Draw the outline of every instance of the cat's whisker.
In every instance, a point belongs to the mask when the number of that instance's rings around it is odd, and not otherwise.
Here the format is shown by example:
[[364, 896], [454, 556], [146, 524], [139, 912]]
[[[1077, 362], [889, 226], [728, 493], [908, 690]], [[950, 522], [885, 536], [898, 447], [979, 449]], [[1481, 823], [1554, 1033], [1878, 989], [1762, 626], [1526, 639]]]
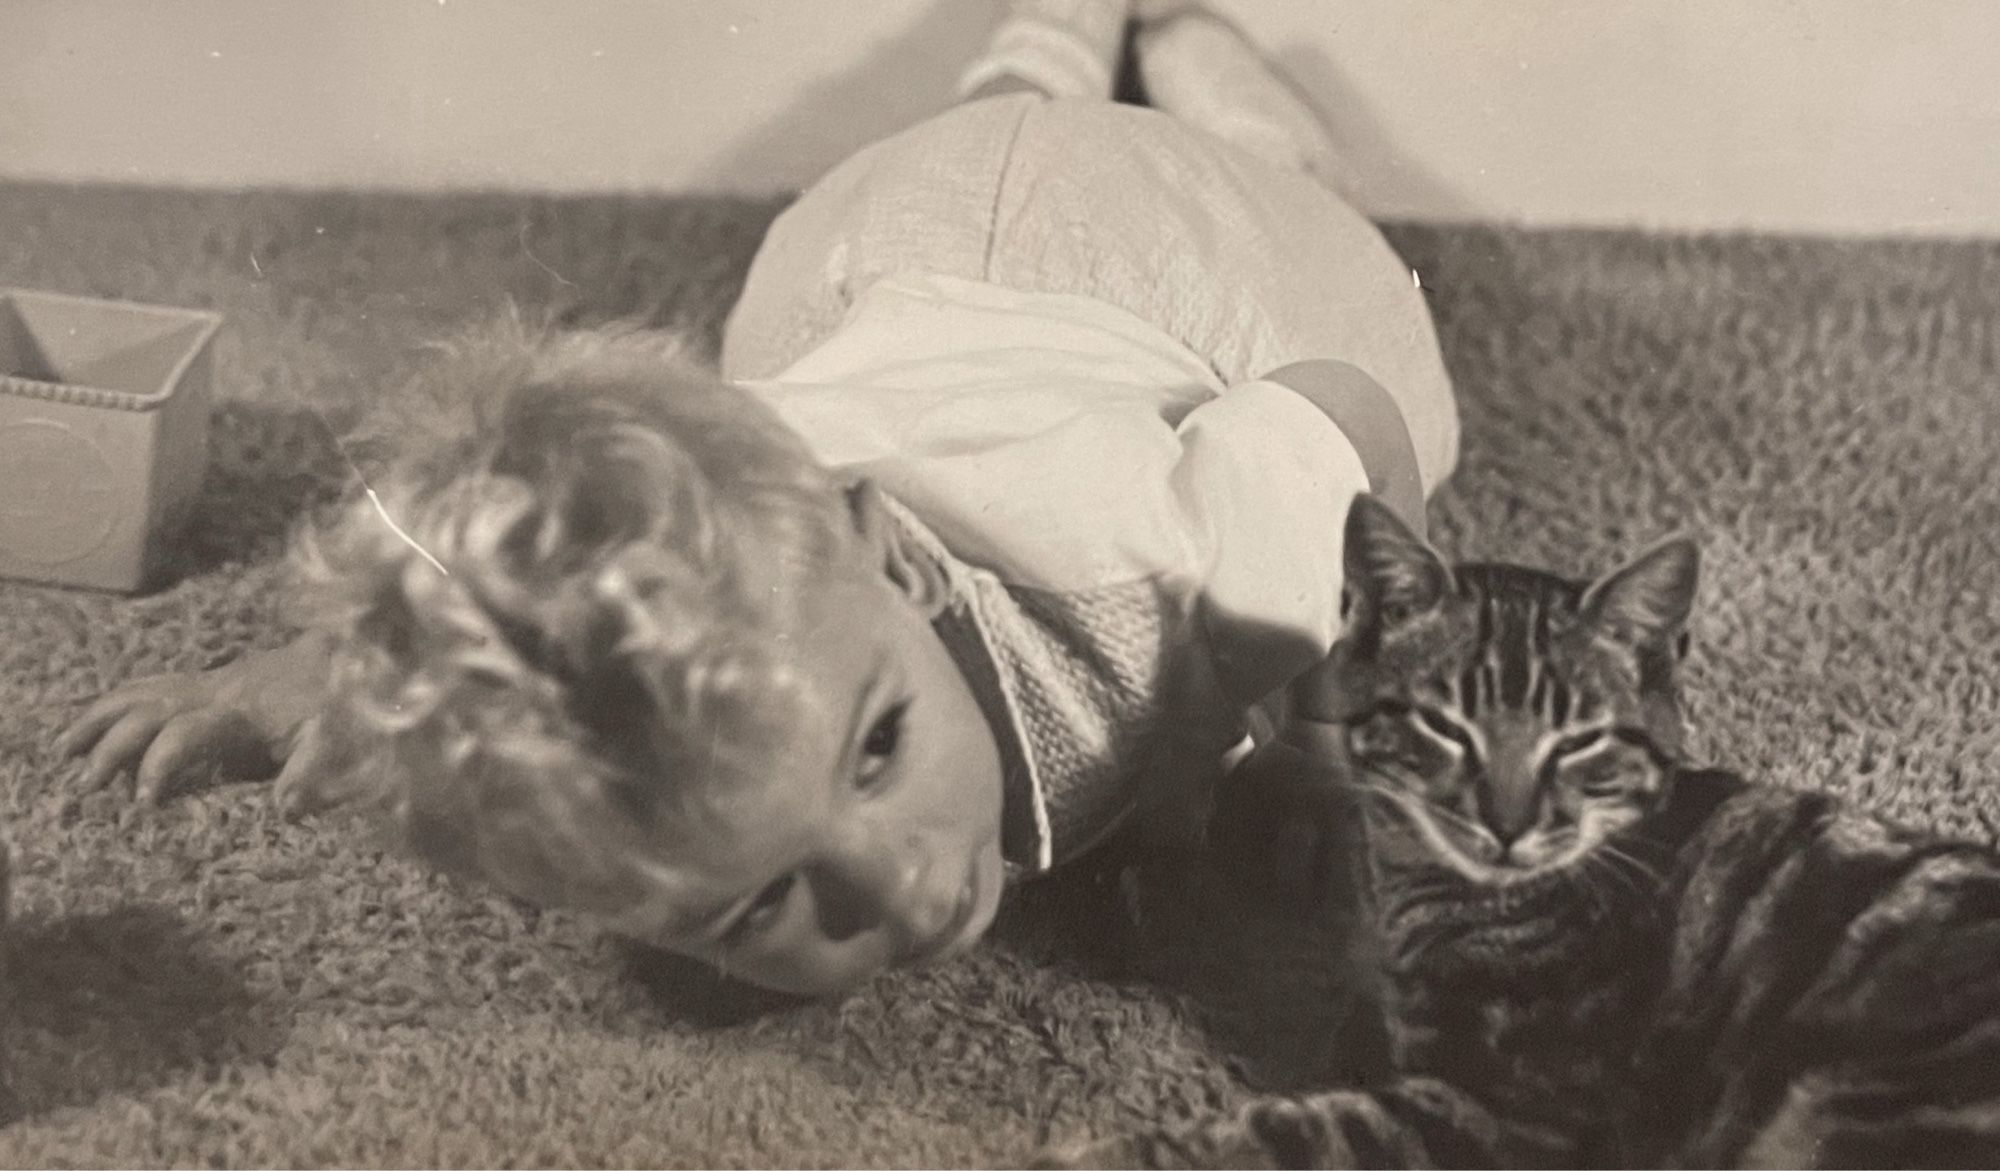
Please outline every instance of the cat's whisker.
[[1387, 811], [1406, 821], [1413, 816], [1410, 806], [1410, 800], [1407, 795], [1383, 784], [1372, 782], [1354, 782], [1351, 786], [1355, 791], [1373, 799], [1361, 806], [1365, 817], [1370, 814], [1379, 815]]
[[1629, 868], [1619, 864], [1614, 858], [1600, 854], [1586, 854], [1579, 860], [1589, 873], [1603, 876], [1613, 885], [1612, 889], [1628, 894], [1644, 895], [1649, 888], [1642, 875], [1633, 874]]
[[1600, 842], [1593, 850], [1581, 857], [1586, 866], [1593, 866], [1616, 879], [1623, 890], [1633, 897], [1624, 900], [1622, 906], [1612, 906], [1611, 890], [1599, 888], [1598, 893], [1604, 897], [1599, 909], [1605, 914], [1637, 912], [1649, 921], [1656, 922], [1665, 914], [1658, 904], [1658, 894], [1666, 882], [1658, 870], [1608, 842]]
[[1489, 832], [1481, 823], [1456, 811], [1439, 806], [1433, 805], [1426, 808], [1426, 812], [1438, 820], [1476, 836], [1488, 836]]
[[1593, 853], [1607, 862], [1624, 866], [1644, 880], [1649, 886], [1656, 889], [1665, 884], [1665, 877], [1659, 870], [1622, 847], [1610, 841], [1602, 841], [1594, 847]]
[[1569, 884], [1581, 890], [1598, 919], [1606, 918], [1615, 908], [1615, 889], [1629, 880], [1614, 869], [1603, 868], [1612, 881], [1596, 881], [1602, 863], [1584, 855], [1564, 872]]

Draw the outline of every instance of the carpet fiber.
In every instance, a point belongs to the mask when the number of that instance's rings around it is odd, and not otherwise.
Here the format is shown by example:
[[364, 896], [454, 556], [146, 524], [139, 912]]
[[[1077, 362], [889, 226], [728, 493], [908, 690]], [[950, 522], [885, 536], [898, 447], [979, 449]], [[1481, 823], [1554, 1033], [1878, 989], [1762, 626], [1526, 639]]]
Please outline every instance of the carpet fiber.
[[[945, 1165], [1017, 1161], [1037, 1143], [1238, 1100], [1248, 1085], [1300, 1085], [1344, 1069], [1323, 939], [1281, 910], [1215, 891], [1176, 894], [1162, 930], [1137, 947], [1107, 872], [1088, 868], [1018, 894], [989, 946], [941, 970], [888, 977], [841, 1004], [792, 1004], [416, 870], [349, 819], [285, 824], [255, 783], [204, 784], [149, 813], [115, 793], [81, 794], [47, 746], [80, 701], [133, 675], [213, 664], [283, 637], [285, 597], [275, 564], [287, 525], [339, 483], [319, 414], [341, 423], [420, 360], [422, 341], [511, 304], [585, 321], [635, 313], [698, 332], [715, 329], [774, 205], [736, 201], [205, 194], [0, 186], [0, 284], [198, 306], [227, 315], [216, 349], [216, 462], [170, 586], [130, 599], [0, 584], [0, 828], [16, 855], [7, 1042], [15, 1117], [0, 1133], [0, 1165], [588, 1164]], [[1903, 818], [1992, 840], [2000, 826], [2000, 475], [2000, 246], [1398, 228], [1392, 238], [1424, 278], [1465, 407], [1464, 464], [1433, 510], [1446, 549], [1593, 570], [1675, 528], [1698, 535], [1708, 560], [1690, 675], [1697, 751], [1783, 784], [1836, 789]]]

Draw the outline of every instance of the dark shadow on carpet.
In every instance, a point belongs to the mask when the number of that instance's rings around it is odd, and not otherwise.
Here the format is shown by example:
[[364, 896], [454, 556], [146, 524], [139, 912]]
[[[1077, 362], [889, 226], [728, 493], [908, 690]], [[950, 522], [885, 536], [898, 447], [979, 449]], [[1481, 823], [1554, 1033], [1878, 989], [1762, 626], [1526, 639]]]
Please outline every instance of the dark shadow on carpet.
[[230, 1065], [259, 1062], [276, 1053], [285, 1038], [269, 1013], [261, 1012], [237, 973], [181, 917], [160, 907], [132, 904], [101, 914], [65, 918], [51, 923], [13, 923], [9, 932], [8, 1011], [11, 1018], [6, 1055], [17, 1115], [31, 1115], [139, 1092], [188, 1076], [212, 1079]]

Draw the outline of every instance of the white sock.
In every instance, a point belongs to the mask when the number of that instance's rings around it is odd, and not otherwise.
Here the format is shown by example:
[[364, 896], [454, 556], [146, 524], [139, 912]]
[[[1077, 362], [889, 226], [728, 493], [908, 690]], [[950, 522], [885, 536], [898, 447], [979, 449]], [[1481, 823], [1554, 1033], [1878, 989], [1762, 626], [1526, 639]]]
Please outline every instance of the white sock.
[[1007, 10], [983, 53], [960, 78], [959, 95], [967, 96], [999, 78], [1014, 77], [1053, 97], [1111, 97], [1130, 0], [1010, 0]]
[[1192, 0], [1138, 0], [1141, 23], [1134, 43], [1138, 67], [1150, 103], [1163, 112], [1281, 166], [1302, 170], [1336, 189], [1345, 187], [1345, 177], [1323, 121], [1305, 98], [1235, 26]]

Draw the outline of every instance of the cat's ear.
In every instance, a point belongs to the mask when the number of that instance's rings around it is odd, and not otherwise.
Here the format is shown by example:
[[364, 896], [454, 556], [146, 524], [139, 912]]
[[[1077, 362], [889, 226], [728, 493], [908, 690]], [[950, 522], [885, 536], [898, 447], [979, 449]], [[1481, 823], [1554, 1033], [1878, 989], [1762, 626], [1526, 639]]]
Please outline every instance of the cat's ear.
[[1389, 625], [1433, 608], [1451, 588], [1451, 572], [1444, 562], [1387, 504], [1369, 493], [1355, 496], [1346, 520], [1343, 557], [1347, 585], [1356, 601]]
[[1586, 591], [1579, 606], [1586, 620], [1612, 640], [1634, 647], [1658, 648], [1679, 655], [1685, 648], [1685, 628], [1697, 593], [1700, 553], [1691, 538], [1676, 537], [1657, 544], [1592, 584]]

